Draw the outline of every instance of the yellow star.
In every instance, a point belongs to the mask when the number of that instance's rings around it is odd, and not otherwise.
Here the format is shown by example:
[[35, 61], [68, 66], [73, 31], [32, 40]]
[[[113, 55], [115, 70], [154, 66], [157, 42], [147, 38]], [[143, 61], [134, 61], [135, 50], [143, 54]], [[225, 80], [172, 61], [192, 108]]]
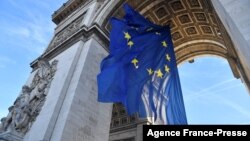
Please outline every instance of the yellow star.
[[128, 32], [124, 32], [125, 36], [123, 37], [126, 38], [128, 40], [132, 39], [131, 38], [130, 34]]
[[166, 58], [169, 62], [171, 59], [171, 58], [168, 53], [166, 56]]
[[170, 72], [170, 68], [166, 65], [165, 66], [165, 71], [169, 73]]
[[150, 68], [148, 69], [147, 70], [150, 76], [151, 75], [153, 74], [153, 70]]
[[130, 48], [134, 45], [133, 41], [129, 41], [127, 44]]
[[158, 77], [162, 78], [163, 76], [163, 72], [162, 74], [161, 69], [158, 69], [160, 70], [156, 71], [157, 77]]
[[163, 47], [167, 47], [167, 42], [166, 41], [162, 41], [162, 45]]
[[139, 67], [138, 64], [139, 61], [135, 58], [131, 61], [132, 65], [133, 63], [136, 69], [137, 68]]

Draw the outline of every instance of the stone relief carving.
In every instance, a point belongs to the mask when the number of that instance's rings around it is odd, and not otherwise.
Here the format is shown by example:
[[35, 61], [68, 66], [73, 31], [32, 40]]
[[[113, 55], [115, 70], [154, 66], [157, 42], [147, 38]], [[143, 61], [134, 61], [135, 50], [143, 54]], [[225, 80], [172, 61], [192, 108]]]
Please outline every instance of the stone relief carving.
[[1, 119], [0, 133], [3, 132], [9, 131], [14, 132], [12, 131], [19, 133], [23, 135], [28, 131], [38, 115], [44, 103], [50, 87], [50, 84], [54, 76], [57, 69], [58, 60], [54, 60], [51, 64], [47, 61], [42, 59], [38, 61], [38, 69], [34, 76], [34, 77], [30, 85], [31, 86], [24, 85], [22, 88], [21, 94], [19, 96], [15, 101], [13, 105], [8, 108], [9, 112], [7, 116]]
[[80, 28], [81, 23], [84, 17], [84, 15], [82, 15], [73, 22], [70, 24], [56, 35], [46, 51], [48, 51], [52, 49], [67, 39], [72, 35], [77, 32]]

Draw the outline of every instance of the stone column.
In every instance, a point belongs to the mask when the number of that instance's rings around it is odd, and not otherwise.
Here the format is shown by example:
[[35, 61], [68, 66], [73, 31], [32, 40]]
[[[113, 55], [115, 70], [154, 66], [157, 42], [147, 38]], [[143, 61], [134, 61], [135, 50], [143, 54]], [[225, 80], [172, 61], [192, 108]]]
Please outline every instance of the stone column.
[[219, 17], [230, 36], [232, 40], [235, 47], [235, 51], [237, 52], [238, 57], [236, 61], [236, 63], [240, 63], [243, 65], [238, 65], [238, 69], [239, 69], [247, 87], [249, 91], [250, 89], [250, 53], [249, 55], [250, 47], [250, 18], [248, 14], [249, 12], [250, 14], [250, 1], [248, 0], [212, 0], [213, 5]]
[[99, 67], [101, 60], [107, 53], [99, 43], [93, 38], [91, 38], [85, 42], [79, 41], [66, 50], [58, 55], [54, 59], [58, 60], [57, 72], [56, 73], [53, 80], [43, 108], [30, 130], [25, 136], [23, 140], [28, 141], [81, 141], [85, 140], [90, 141], [108, 141], [110, 122], [111, 118], [112, 104], [105, 104], [97, 102], [97, 90], [96, 77], [99, 72]]

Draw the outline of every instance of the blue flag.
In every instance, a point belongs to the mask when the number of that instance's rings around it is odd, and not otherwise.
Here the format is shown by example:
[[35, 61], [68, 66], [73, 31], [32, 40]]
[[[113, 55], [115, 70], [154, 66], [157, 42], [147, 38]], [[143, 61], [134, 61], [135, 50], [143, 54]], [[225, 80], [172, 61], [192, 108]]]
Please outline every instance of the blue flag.
[[187, 122], [184, 105], [180, 83], [176, 62], [170, 30], [169, 26], [162, 27], [154, 24], [145, 19], [144, 17], [135, 11], [125, 3], [124, 8], [126, 14], [123, 19], [111, 18], [111, 25], [112, 27], [110, 35], [110, 54], [105, 58], [103, 60], [101, 64], [101, 73], [97, 76], [98, 88], [98, 101], [103, 102], [119, 102], [123, 104], [126, 110], [129, 115], [138, 112], [140, 117], [153, 117], [156, 123], [165, 124], [187, 124]]

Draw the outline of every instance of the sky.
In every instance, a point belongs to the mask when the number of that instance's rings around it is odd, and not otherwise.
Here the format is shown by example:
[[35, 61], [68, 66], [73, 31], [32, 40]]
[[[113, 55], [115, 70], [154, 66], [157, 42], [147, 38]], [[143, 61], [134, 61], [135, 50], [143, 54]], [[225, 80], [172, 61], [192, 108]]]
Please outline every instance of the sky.
[[[20, 92], [22, 87], [25, 83], [31, 71], [29, 64], [39, 56], [45, 49], [52, 38], [55, 25], [51, 20], [52, 13], [60, 7], [66, 0], [1, 0], [0, 3], [0, 118], [6, 116], [8, 112], [8, 107], [12, 105]], [[250, 124], [250, 96], [241, 81], [234, 78], [227, 61], [221, 58], [213, 57], [208, 57], [196, 58], [194, 63], [184, 63], [179, 66], [179, 71], [184, 99], [187, 116], [189, 124]]]
[[194, 63], [184, 63], [178, 66], [181, 83], [186, 111], [188, 123], [193, 124], [250, 124], [250, 97], [244, 84], [238, 79], [234, 78], [231, 70], [228, 63], [225, 59], [217, 57], [211, 56], [196, 58]]
[[53, 35], [54, 28], [57, 26], [51, 21], [51, 17], [52, 13], [60, 7], [66, 0], [0, 0], [0, 118], [6, 116], [9, 106], [11, 106], [19, 93], [22, 87], [25, 83], [31, 71], [30, 65], [29, 64], [39, 56], [44, 50], [47, 46]]

